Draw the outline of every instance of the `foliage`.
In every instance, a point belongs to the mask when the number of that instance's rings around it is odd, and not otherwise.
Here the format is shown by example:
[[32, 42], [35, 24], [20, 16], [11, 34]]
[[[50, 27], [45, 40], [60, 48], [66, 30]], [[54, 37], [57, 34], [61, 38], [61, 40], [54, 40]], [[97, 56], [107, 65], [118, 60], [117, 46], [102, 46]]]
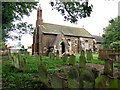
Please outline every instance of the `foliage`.
[[[21, 21], [24, 15], [29, 16], [33, 9], [36, 9], [37, 3], [35, 2], [2, 2], [2, 38], [4, 41], [6, 37], [7, 39], [8, 35], [9, 37], [8, 32], [12, 30], [11, 29], [13, 30], [13, 27], [15, 30], [15, 24], [12, 23], [18, 20], [19, 21]], [[23, 23], [18, 23], [17, 27], [18, 26], [20, 26], [20, 28], [24, 27], [28, 27], [26, 24], [26, 23], [21, 24]]]
[[78, 19], [81, 18], [79, 19], [83, 18], [90, 17], [90, 15], [92, 11], [93, 6], [91, 5], [89, 5], [88, 0], [85, 0], [81, 1], [83, 0], [77, 1], [73, 1], [69, 0], [69, 2], [60, 0], [56, 0], [58, 1], [51, 1], [50, 3], [53, 8], [54, 9], [55, 9], [63, 15], [61, 16], [64, 16], [65, 21], [70, 21], [72, 23], [77, 23]]
[[4, 41], [0, 40], [0, 49], [4, 49], [2, 50], [6, 49], [7, 49], [7, 48]]
[[110, 45], [110, 48], [118, 50], [120, 50], [120, 41], [116, 42], [118, 41], [114, 42], [113, 41]]
[[[111, 48], [109, 47], [111, 43], [111, 47], [115, 48], [119, 47], [120, 37], [120, 31], [119, 33], [120, 29], [120, 16], [118, 16], [118, 17], [109, 21], [109, 25], [104, 29], [105, 34], [103, 36], [103, 43], [104, 47]], [[119, 46], [116, 46], [117, 45]]]
[[27, 22], [20, 22], [18, 23], [13, 25], [8, 29], [10, 29], [8, 33], [6, 34], [10, 36], [8, 37], [13, 40], [17, 39], [15, 40], [21, 40], [22, 35], [25, 34], [32, 34], [32, 30], [33, 30], [32, 24], [27, 24]]

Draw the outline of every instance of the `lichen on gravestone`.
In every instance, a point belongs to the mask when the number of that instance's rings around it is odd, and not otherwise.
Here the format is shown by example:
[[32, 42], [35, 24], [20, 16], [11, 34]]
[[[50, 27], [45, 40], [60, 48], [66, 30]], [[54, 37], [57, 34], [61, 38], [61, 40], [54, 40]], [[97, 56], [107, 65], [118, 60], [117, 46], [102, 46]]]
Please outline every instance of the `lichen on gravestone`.
[[49, 58], [52, 60], [54, 60], [55, 57], [54, 53], [50, 52], [49, 53]]
[[65, 53], [62, 57], [63, 62], [66, 62], [68, 59], [68, 55], [66, 54]]
[[80, 88], [93, 88], [94, 86], [94, 79], [95, 81], [94, 75], [91, 70], [89, 70], [84, 68], [80, 70]]
[[92, 60], [93, 59], [92, 50], [90, 49], [86, 51], [87, 59], [88, 60]]
[[48, 77], [46, 65], [42, 62], [41, 62], [38, 69], [39, 71], [39, 76], [41, 81], [47, 85], [48, 85]]
[[105, 60], [104, 69], [104, 74], [106, 74], [112, 76], [113, 76], [113, 61], [109, 59], [107, 59]]
[[75, 55], [73, 53], [71, 56], [70, 54], [69, 61], [69, 65], [75, 65], [76, 59]]
[[82, 50], [79, 58], [79, 66], [81, 67], [85, 67], [86, 65], [86, 61], [85, 52], [86, 51]]
[[63, 78], [58, 77], [58, 76], [55, 72], [55, 74], [50, 75], [50, 79], [51, 87], [54, 89], [63, 89], [64, 88], [63, 85]]
[[60, 59], [59, 54], [59, 52], [56, 52], [55, 59], [58, 60]]
[[106, 88], [106, 84], [107, 78], [105, 75], [102, 75], [98, 76], [95, 80], [95, 88], [105, 89]]
[[68, 83], [68, 89], [76, 89], [74, 88], [79, 89], [79, 73], [78, 69], [74, 66], [72, 66], [69, 71], [67, 75], [68, 75], [68, 81], [67, 79]]

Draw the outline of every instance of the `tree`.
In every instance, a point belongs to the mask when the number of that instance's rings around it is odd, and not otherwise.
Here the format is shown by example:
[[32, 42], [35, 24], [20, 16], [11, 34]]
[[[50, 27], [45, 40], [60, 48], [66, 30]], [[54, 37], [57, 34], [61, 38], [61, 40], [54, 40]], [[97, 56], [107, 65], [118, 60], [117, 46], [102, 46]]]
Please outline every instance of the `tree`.
[[4, 40], [5, 41], [7, 37], [8, 39], [9, 35], [8, 33], [12, 30], [13, 30], [13, 27], [15, 31], [16, 27], [14, 26], [27, 27], [26, 24], [28, 24], [23, 22], [23, 24], [21, 23], [19, 23], [16, 25], [12, 23], [18, 20], [19, 21], [21, 21], [24, 15], [25, 15], [29, 16], [33, 9], [36, 9], [37, 3], [38, 2], [2, 2], [2, 40]]
[[120, 42], [120, 16], [118, 16], [118, 17], [113, 19], [109, 21], [109, 25], [104, 29], [103, 42], [104, 47], [110, 48], [111, 47], [116, 49], [120, 49], [120, 44], [119, 46]]
[[81, 1], [75, 0], [69, 0], [69, 2], [62, 2], [65, 0], [61, 1], [63, 0], [54, 0], [56, 1], [51, 1], [50, 3], [53, 8], [54, 9], [55, 9], [63, 15], [61, 16], [64, 16], [65, 21], [70, 21], [72, 23], [77, 23], [78, 19], [89, 17], [90, 17], [90, 15], [92, 11], [93, 5], [89, 5], [88, 0], [79, 0]]

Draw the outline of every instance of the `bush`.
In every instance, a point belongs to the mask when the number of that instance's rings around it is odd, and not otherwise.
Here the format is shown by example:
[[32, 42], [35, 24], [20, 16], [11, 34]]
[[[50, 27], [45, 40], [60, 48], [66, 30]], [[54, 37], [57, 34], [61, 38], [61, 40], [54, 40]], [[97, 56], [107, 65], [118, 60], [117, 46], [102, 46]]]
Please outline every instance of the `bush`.
[[111, 49], [120, 50], [120, 41], [115, 41], [117, 42], [112, 42], [110, 45], [110, 47]]

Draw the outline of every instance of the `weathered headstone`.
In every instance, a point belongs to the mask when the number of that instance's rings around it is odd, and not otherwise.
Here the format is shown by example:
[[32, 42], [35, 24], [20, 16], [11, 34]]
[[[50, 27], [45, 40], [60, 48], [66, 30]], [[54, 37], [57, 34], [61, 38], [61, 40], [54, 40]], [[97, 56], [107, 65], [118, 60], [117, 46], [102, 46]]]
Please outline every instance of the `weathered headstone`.
[[97, 88], [101, 89], [101, 90], [106, 88], [106, 84], [107, 78], [105, 75], [101, 75], [95, 79], [95, 88]]
[[62, 57], [63, 62], [66, 62], [68, 59], [68, 55], [66, 54], [65, 53]]
[[46, 65], [44, 63], [40, 63], [39, 70], [39, 72], [40, 80], [47, 85], [48, 85], [48, 77]]
[[85, 67], [86, 65], [86, 61], [85, 52], [86, 51], [82, 50], [79, 58], [79, 63], [80, 67]]
[[25, 71], [26, 70], [25, 66], [26, 68], [26, 59], [25, 55], [21, 55], [20, 53], [16, 53], [12, 55], [13, 59], [12, 62], [13, 66], [14, 66], [20, 70]]
[[76, 58], [74, 54], [72, 54], [71, 56], [70, 54], [69, 61], [69, 65], [75, 65]]
[[57, 49], [56, 54], [56, 60], [59, 60], [59, 51]]
[[63, 79], [57, 76], [57, 74], [53, 74], [50, 76], [50, 80], [51, 86], [53, 89], [63, 89], [64, 88], [63, 85]]
[[87, 69], [81, 69], [80, 72], [80, 88], [94, 88], [94, 79], [95, 81], [94, 74], [92, 73], [93, 72]]
[[113, 61], [110, 59], [106, 59], [105, 62], [104, 69], [104, 73], [108, 75], [113, 76]]
[[53, 60], [54, 60], [55, 56], [54, 53], [50, 52], [49, 53], [49, 58]]
[[87, 56], [87, 60], [92, 60], [93, 59], [92, 50], [90, 49], [86, 51]]
[[22, 54], [19, 65], [20, 66], [20, 70], [25, 71], [26, 69], [26, 57], [23, 55]]
[[72, 67], [71, 67], [69, 72], [68, 73], [68, 88], [71, 89], [76, 89], [74, 88], [79, 89], [79, 72], [75, 66], [74, 66]]

